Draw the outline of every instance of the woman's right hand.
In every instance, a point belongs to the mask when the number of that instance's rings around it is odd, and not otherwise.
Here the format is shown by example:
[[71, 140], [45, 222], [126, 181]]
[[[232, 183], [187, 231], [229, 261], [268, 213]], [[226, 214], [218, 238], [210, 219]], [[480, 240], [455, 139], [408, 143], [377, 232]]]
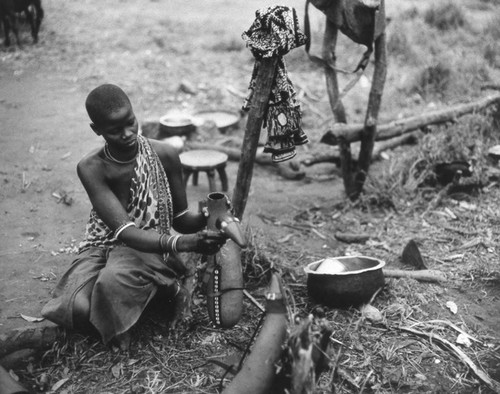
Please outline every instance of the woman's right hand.
[[226, 235], [219, 231], [205, 230], [194, 234], [181, 235], [177, 242], [177, 250], [180, 252], [192, 252], [209, 255], [217, 253], [227, 240]]

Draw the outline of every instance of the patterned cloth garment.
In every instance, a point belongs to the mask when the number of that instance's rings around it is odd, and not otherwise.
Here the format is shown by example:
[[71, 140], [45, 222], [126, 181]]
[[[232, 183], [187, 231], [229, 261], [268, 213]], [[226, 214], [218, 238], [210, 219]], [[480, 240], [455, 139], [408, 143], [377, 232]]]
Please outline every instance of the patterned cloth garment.
[[[144, 137], [138, 134], [138, 153], [134, 170], [135, 174], [132, 180], [129, 200], [126, 210], [130, 219], [137, 227], [145, 230], [154, 229], [161, 234], [169, 234], [171, 226], [173, 212], [171, 194], [166, 175], [162, 165], [157, 155], [152, 148], [150, 142]], [[113, 231], [103, 222], [93, 208], [86, 226], [85, 237], [79, 246], [79, 252], [91, 247], [108, 247], [123, 244], [115, 236]]]
[[295, 9], [284, 6], [270, 6], [256, 11], [256, 18], [251, 27], [243, 33], [242, 37], [246, 42], [256, 60], [249, 86], [249, 93], [243, 105], [243, 110], [249, 110], [255, 87], [257, 74], [259, 70], [261, 59], [278, 56], [277, 70], [272, 84], [270, 97], [264, 120], [263, 127], [267, 128], [268, 138], [263, 151], [271, 154], [274, 163], [292, 159], [296, 154], [295, 146], [307, 143], [308, 139], [301, 127], [301, 113], [300, 106], [295, 98], [296, 93], [292, 83], [288, 76], [285, 62], [283, 56], [291, 50], [305, 44], [307, 39], [300, 29]]

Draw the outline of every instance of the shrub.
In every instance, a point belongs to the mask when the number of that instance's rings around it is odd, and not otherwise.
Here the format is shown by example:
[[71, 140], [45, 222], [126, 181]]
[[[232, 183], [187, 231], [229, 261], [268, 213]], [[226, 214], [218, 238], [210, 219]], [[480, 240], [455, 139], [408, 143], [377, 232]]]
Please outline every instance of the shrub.
[[426, 11], [424, 15], [424, 19], [427, 24], [436, 28], [443, 31], [454, 29], [462, 27], [466, 24], [466, 20], [462, 9], [453, 2], [447, 2], [432, 6]]
[[446, 93], [450, 84], [452, 73], [450, 66], [446, 63], [442, 61], [438, 61], [437, 63], [426, 67], [416, 76], [414, 84], [410, 89], [411, 93], [417, 93], [426, 98], [435, 97], [442, 98], [446, 96]]
[[496, 41], [500, 40], [500, 14], [496, 14], [496, 16], [491, 19], [485, 26], [483, 30], [483, 36], [490, 37], [492, 41]]
[[388, 36], [387, 45], [387, 50], [390, 55], [399, 58], [409, 61], [413, 62], [416, 56], [415, 53], [402, 25], [396, 25], [391, 31]]
[[459, 97], [474, 95], [476, 95], [483, 85], [491, 81], [490, 74], [490, 70], [487, 65], [487, 63], [479, 54], [475, 55], [471, 54], [463, 57], [459, 61], [455, 60], [454, 75], [453, 80], [448, 90], [450, 94]]
[[214, 44], [210, 48], [215, 52], [238, 52], [244, 49], [245, 45], [243, 41], [239, 38], [231, 37], [223, 37], [222, 39]]
[[369, 177], [365, 190], [365, 201], [383, 203], [387, 206], [387, 200], [392, 201], [396, 206], [403, 207], [405, 202], [423, 197], [429, 199], [438, 191], [428, 188], [429, 184], [433, 184], [435, 179], [434, 168], [437, 163], [456, 161], [466, 161], [472, 165], [472, 177], [464, 179], [462, 183], [484, 185], [488, 182], [488, 162], [487, 153], [488, 147], [500, 143], [500, 136], [494, 132], [494, 117], [487, 115], [475, 114], [462, 117], [458, 122], [448, 126], [442, 126], [423, 136], [417, 146], [410, 148], [405, 148], [404, 154], [393, 156], [381, 176]]
[[415, 19], [419, 16], [419, 12], [417, 8], [416, 7], [412, 7], [406, 10], [401, 13], [400, 18], [403, 20], [411, 20]]
[[495, 43], [489, 43], [484, 47], [483, 56], [484, 58], [490, 67], [499, 67], [500, 69], [500, 58], [498, 54], [500, 50], [500, 46]]

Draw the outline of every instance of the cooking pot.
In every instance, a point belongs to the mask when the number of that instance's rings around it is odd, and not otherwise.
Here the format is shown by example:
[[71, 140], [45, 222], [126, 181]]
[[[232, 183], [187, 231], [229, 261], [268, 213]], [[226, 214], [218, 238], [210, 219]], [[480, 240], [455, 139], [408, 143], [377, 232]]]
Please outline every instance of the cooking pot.
[[158, 139], [162, 139], [174, 136], [187, 136], [192, 133], [196, 131], [196, 127], [193, 123], [192, 119], [188, 116], [179, 115], [175, 114], [169, 114], [161, 117], [159, 121], [159, 134]]
[[340, 308], [347, 308], [351, 306], [358, 306], [369, 301], [375, 292], [385, 284], [382, 268], [386, 263], [381, 260], [365, 256], [343, 256], [323, 259], [309, 264], [304, 269], [307, 275], [307, 287], [309, 296], [316, 302], [328, 306]]

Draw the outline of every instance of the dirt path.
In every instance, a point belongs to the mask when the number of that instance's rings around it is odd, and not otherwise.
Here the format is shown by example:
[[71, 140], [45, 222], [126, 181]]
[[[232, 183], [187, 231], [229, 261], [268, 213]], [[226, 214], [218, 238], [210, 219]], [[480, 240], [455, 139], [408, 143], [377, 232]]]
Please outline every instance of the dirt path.
[[[52, 287], [63, 260], [69, 256], [55, 255], [60, 249], [70, 247], [73, 241], [80, 237], [84, 213], [88, 209], [75, 176], [74, 166], [84, 140], [82, 131], [83, 117], [80, 95], [52, 75], [48, 75], [41, 70], [24, 70], [20, 76], [8, 78], [4, 73], [1, 80], [2, 86], [0, 93], [0, 117], [2, 121], [2, 180], [1, 199], [2, 219], [0, 255], [3, 277], [0, 289], [1, 309], [1, 332], [23, 324], [20, 314], [39, 316], [41, 304], [48, 296], [48, 289]], [[69, 192], [75, 201], [71, 206], [59, 204], [53, 193]]]

